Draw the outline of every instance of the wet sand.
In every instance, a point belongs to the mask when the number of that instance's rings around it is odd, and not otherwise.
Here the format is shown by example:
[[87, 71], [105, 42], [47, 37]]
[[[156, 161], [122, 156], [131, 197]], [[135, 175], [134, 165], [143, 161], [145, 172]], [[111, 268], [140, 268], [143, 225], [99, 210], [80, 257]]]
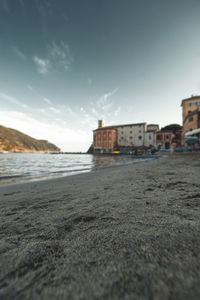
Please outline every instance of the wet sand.
[[89, 173], [58, 179], [6, 186], [0, 187], [0, 299], [164, 299], [200, 299], [200, 160], [200, 153], [191, 154], [178, 154], [173, 158], [166, 157], [146, 163], [104, 169]]

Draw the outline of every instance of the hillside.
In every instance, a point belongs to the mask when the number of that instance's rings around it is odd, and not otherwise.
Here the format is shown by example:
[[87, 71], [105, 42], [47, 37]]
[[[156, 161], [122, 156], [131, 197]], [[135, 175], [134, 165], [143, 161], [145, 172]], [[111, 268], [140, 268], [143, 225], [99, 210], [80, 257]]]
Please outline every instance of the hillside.
[[52, 144], [45, 140], [38, 140], [31, 137], [19, 131], [5, 127], [0, 125], [0, 152], [4, 151], [15, 152], [60, 152], [60, 150], [56, 145]]

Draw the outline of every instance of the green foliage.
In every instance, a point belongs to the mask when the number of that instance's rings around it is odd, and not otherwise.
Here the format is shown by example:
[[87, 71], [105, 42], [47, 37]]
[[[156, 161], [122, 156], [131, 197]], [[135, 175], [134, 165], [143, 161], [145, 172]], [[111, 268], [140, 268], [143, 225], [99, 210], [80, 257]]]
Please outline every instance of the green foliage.
[[161, 131], [170, 131], [177, 130], [175, 131], [182, 130], [182, 126], [178, 124], [171, 124], [166, 126], [162, 128], [161, 127]]

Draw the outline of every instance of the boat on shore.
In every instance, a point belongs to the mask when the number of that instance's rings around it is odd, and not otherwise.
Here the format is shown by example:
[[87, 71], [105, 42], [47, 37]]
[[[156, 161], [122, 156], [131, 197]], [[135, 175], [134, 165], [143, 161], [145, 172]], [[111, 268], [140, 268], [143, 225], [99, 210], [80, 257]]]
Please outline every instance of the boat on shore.
[[108, 154], [115, 155], [121, 155], [132, 158], [138, 158], [136, 159], [143, 158], [156, 158], [160, 157], [159, 155], [150, 153], [125, 153], [118, 151], [113, 151], [112, 153], [108, 153]]

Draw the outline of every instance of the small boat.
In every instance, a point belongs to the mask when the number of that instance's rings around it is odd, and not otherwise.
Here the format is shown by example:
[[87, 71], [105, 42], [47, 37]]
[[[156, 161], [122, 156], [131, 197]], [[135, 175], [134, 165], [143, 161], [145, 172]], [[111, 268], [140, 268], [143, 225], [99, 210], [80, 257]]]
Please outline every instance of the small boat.
[[147, 158], [159, 158], [160, 156], [155, 154], [147, 153], [138, 153], [137, 155], [132, 153], [125, 153], [118, 151], [114, 151], [110, 154], [118, 155], [122, 155], [130, 158], [142, 159]]
[[120, 153], [120, 151], [113, 151], [112, 154], [116, 154], [119, 155]]

